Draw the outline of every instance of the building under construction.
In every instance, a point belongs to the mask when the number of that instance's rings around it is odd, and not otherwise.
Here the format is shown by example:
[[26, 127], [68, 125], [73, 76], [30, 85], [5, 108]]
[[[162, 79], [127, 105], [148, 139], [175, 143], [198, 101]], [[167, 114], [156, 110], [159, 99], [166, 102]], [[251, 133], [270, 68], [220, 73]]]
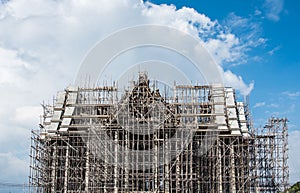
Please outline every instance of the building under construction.
[[146, 73], [140, 73], [138, 78], [121, 94], [116, 85], [90, 88], [69, 87], [64, 91], [58, 93], [53, 105], [44, 105], [43, 121], [39, 130], [32, 132], [30, 182], [30, 192], [42, 193], [51, 192], [122, 192], [126, 193], [149, 192], [254, 192], [279, 192], [285, 190], [288, 186], [288, 173], [287, 120], [283, 119], [271, 118], [265, 126], [259, 129], [253, 129], [247, 106], [242, 102], [236, 102], [234, 89], [216, 85], [176, 85], [172, 88], [161, 87], [156, 81], [149, 81]]

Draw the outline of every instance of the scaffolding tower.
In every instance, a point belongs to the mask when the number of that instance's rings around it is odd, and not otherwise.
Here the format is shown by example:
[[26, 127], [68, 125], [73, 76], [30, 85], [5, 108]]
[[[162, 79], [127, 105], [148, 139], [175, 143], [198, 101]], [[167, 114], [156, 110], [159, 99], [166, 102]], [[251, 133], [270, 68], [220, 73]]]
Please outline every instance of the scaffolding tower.
[[243, 102], [237, 102], [233, 88], [226, 88], [220, 85], [195, 86], [187, 85], [176, 85], [171, 89], [159, 86], [155, 81], [150, 82], [146, 73], [140, 73], [137, 81], [133, 82], [133, 86], [121, 93], [116, 86], [107, 86], [91, 88], [68, 87], [65, 91], [59, 92], [54, 105], [44, 106], [43, 122], [40, 129], [32, 131], [30, 175], [30, 192], [40, 193], [57, 192], [73, 193], [78, 192], [122, 192], [126, 193], [163, 192], [210, 192], [214, 193], [231, 192], [276, 192], [285, 190], [288, 186], [287, 119], [279, 119], [271, 118], [266, 126], [258, 130], [253, 129], [247, 107]]

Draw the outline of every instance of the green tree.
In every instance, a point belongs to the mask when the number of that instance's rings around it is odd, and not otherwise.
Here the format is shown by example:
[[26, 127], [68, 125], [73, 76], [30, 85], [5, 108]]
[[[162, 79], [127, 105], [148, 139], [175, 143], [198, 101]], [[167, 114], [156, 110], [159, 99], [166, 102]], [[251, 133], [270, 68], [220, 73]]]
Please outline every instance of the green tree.
[[300, 182], [299, 182], [295, 183], [295, 184], [290, 187], [292, 188], [290, 188], [283, 193], [300, 193]]

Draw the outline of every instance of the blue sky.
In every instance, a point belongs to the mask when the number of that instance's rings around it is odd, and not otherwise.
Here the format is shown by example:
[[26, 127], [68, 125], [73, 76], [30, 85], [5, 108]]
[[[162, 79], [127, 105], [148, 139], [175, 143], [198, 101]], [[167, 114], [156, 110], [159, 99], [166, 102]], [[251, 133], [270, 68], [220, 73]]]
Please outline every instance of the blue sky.
[[200, 13], [205, 14], [213, 20], [218, 20], [221, 24], [226, 23], [231, 19], [233, 14], [238, 17], [248, 20], [249, 26], [244, 26], [244, 29], [229, 29], [238, 36], [243, 36], [244, 31], [251, 30], [250, 25], [255, 25], [256, 35], [267, 40], [263, 44], [247, 52], [247, 60], [243, 64], [235, 65], [235, 63], [224, 66], [233, 72], [241, 75], [246, 82], [254, 81], [255, 85], [253, 90], [250, 95], [250, 102], [256, 126], [263, 124], [267, 117], [274, 116], [279, 116], [288, 117], [290, 121], [290, 131], [299, 130], [300, 123], [299, 112], [300, 68], [299, 48], [300, 40], [298, 36], [300, 33], [300, 15], [299, 11], [300, 5], [300, 1], [277, 1], [249, 0], [241, 1], [237, 0], [223, 1], [216, 0], [206, 1], [202, 0], [196, 1], [188, 0], [184, 1], [166, 0], [152, 0], [153, 3], [162, 3], [173, 4], [178, 8], [183, 6], [192, 7]]
[[254, 89], [250, 95], [250, 102], [256, 126], [263, 124], [267, 117], [274, 116], [279, 116], [288, 117], [290, 121], [290, 131], [299, 130], [300, 123], [299, 112], [300, 69], [299, 45], [300, 41], [298, 37], [300, 33], [300, 15], [299, 11], [300, 5], [300, 1], [290, 1], [276, 0], [272, 1], [254, 0], [249, 0], [241, 1], [237, 0], [223, 1], [216, 0], [206, 1], [202, 0], [196, 1], [188, 0], [184, 1], [166, 0], [152, 0], [151, 2], [160, 4], [162, 3], [173, 4], [178, 8], [185, 6], [193, 8], [199, 12], [204, 14], [213, 20], [217, 20], [220, 23], [226, 25], [233, 15], [247, 21], [249, 25], [231, 29], [228, 29], [239, 37], [242, 37], [244, 33], [255, 28], [255, 35], [266, 40], [264, 43], [247, 51], [247, 59], [241, 64], [236, 64], [236, 61], [225, 66], [224, 68], [242, 76], [245, 82], [249, 82], [253, 81], [255, 84]]
[[[27, 181], [29, 157], [30, 129], [37, 129], [41, 110], [40, 105], [41, 101], [50, 102], [57, 91], [62, 90], [73, 82], [81, 62], [88, 51], [98, 42], [108, 35], [123, 28], [143, 24], [153, 24], [166, 25], [180, 29], [199, 37], [199, 39], [215, 57], [217, 62], [222, 66], [226, 84], [235, 88], [241, 100], [245, 94], [250, 93], [250, 105], [253, 118], [256, 127], [264, 125], [269, 117], [285, 117], [289, 118], [290, 176], [291, 182], [300, 181], [300, 152], [298, 148], [300, 144], [300, 107], [300, 57], [298, 51], [300, 28], [300, 1], [294, 0], [191, 0], [152, 0], [148, 2], [142, 2], [138, 0], [101, 0], [97, 1], [79, 0], [64, 0], [60, 1], [38, 0], [11, 0], [0, 4], [0, 87], [2, 91], [0, 97], [0, 182], [5, 183], [9, 182], [22, 184]], [[0, 192], [5, 192], [0, 185]]]
[[224, 68], [242, 76], [245, 82], [254, 82], [254, 88], [251, 93], [249, 100], [255, 127], [259, 127], [264, 125], [269, 117], [287, 117], [289, 121], [289, 126], [290, 168], [291, 182], [300, 181], [299, 166], [300, 168], [299, 145], [300, 117], [300, 61], [299, 50], [300, 40], [299, 36], [300, 32], [300, 1], [292, 0], [288, 1], [280, 0], [272, 0], [268, 1], [258, 0], [247, 0], [243, 1], [237, 0], [224, 1], [214, 0], [208, 1], [200, 0], [196, 1], [190, 0], [183, 1], [167, 0], [152, 0], [153, 3], [162, 3], [173, 4], [178, 8], [185, 6], [193, 8], [199, 12], [204, 14], [213, 20], [217, 20], [221, 24], [226, 24], [229, 20], [233, 19], [232, 14], [246, 21], [249, 25], [228, 29], [239, 37], [243, 37], [243, 34], [254, 29], [254, 33], [257, 38], [262, 38], [266, 41], [260, 45], [249, 49], [246, 53], [246, 60], [241, 64], [236, 65], [235, 62], [225, 65]]

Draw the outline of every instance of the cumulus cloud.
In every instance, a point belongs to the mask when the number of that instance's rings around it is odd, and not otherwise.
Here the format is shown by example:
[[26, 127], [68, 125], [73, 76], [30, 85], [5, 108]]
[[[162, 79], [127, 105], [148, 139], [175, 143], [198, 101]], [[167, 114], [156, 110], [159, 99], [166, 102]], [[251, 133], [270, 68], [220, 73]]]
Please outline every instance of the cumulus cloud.
[[242, 62], [238, 60], [240, 60], [244, 61], [244, 52], [241, 52], [238, 47], [240, 44], [239, 39], [234, 36], [236, 35], [230, 34], [219, 34], [216, 39], [209, 39], [206, 43], [205, 45], [207, 49], [211, 52], [216, 60], [219, 64], [232, 63], [239, 63]]
[[19, 84], [23, 81], [24, 81], [23, 77], [21, 75], [22, 73], [26, 73], [31, 67], [29, 63], [19, 58], [18, 55], [21, 53], [15, 50], [5, 49], [1, 47], [0, 48], [0, 84], [6, 83], [9, 84]]
[[40, 119], [40, 115], [42, 115], [42, 110], [41, 106], [24, 106], [22, 107], [18, 107], [15, 111], [15, 115], [13, 119], [14, 121], [20, 125], [26, 125], [24, 126], [30, 125], [34, 125], [38, 123], [39, 123]]
[[254, 82], [253, 82], [248, 85], [243, 81], [242, 77], [237, 75], [233, 73], [229, 70], [228, 70], [224, 72], [224, 79], [225, 85], [230, 86], [239, 90], [242, 95], [245, 96], [249, 95], [252, 90], [253, 90], [254, 86]]
[[[75, 0], [50, 1], [45, 0], [12, 0], [5, 3], [0, 3], [0, 86], [1, 91], [0, 110], [0, 148], [1, 158], [0, 171], [8, 171], [6, 166], [10, 164], [18, 164], [23, 167], [27, 167], [20, 157], [28, 154], [30, 129], [35, 128], [38, 123], [39, 103], [45, 100], [51, 104], [53, 95], [72, 83], [82, 60], [87, 52], [98, 42], [110, 34], [123, 28], [143, 24], [155, 24], [171, 26], [191, 34], [197, 38], [209, 51], [221, 65], [236, 63], [244, 59], [247, 51], [257, 45], [257, 41], [264, 42], [255, 37], [251, 44], [246, 43], [246, 39], [250, 41], [254, 36], [249, 33], [246, 38], [238, 36], [239, 31], [228, 30], [233, 26], [229, 23], [221, 23], [215, 21], [191, 8], [184, 7], [179, 9], [171, 5], [159, 5], [138, 0], [101, 0], [97, 1]], [[230, 71], [222, 71], [224, 75], [226, 84], [235, 88], [245, 95], [249, 94], [253, 88], [253, 83], [247, 85], [240, 76], [236, 75]], [[27, 180], [27, 174], [11, 173], [11, 180], [17, 179], [22, 183]], [[239, 21], [243, 24], [249, 24], [248, 20], [232, 15], [233, 21]], [[5, 173], [1, 172], [0, 179], [4, 178]]]

